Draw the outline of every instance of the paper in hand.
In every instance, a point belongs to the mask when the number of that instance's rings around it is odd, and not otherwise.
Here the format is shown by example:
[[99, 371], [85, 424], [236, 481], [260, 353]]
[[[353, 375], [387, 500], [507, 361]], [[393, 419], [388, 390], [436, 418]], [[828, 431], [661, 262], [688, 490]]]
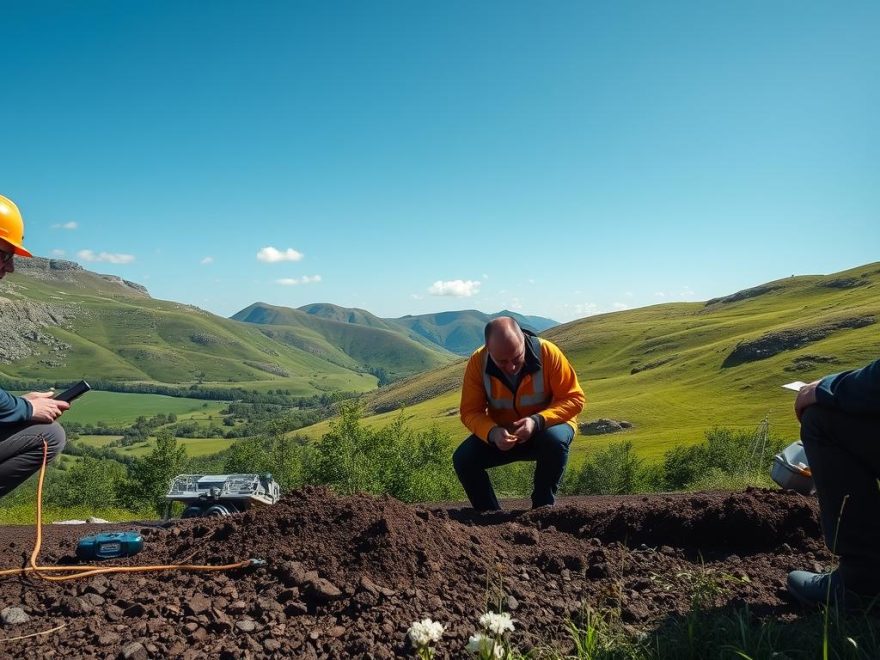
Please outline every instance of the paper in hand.
[[782, 387], [789, 390], [798, 391], [802, 388], [808, 384], [801, 381], [795, 381], [790, 383], [784, 384]]

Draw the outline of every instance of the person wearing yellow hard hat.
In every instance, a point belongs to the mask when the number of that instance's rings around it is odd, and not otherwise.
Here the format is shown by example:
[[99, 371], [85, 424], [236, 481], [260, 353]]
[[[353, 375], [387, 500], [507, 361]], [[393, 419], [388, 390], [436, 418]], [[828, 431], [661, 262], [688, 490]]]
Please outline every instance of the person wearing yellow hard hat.
[[[69, 403], [55, 400], [52, 392], [33, 392], [17, 397], [0, 388], [0, 497], [14, 489], [40, 468], [43, 462], [43, 440], [48, 444], [48, 460], [60, 454], [66, 442], [66, 436], [62, 427], [55, 421], [69, 407]], [[14, 256], [32, 257], [32, 253], [24, 247], [24, 225], [22, 215], [15, 203], [0, 194], [0, 279], [14, 271]]]

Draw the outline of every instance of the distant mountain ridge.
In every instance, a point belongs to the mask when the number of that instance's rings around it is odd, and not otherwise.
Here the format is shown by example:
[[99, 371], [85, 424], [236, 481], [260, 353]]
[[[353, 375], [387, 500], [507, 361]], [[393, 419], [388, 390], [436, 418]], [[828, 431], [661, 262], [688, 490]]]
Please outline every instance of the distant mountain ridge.
[[408, 315], [397, 318], [380, 318], [363, 309], [341, 307], [328, 303], [314, 303], [297, 308], [306, 313], [342, 322], [392, 330], [406, 329], [410, 338], [418, 337], [436, 347], [440, 347], [458, 355], [468, 355], [483, 344], [484, 327], [488, 321], [499, 316], [512, 316], [522, 327], [538, 333], [560, 324], [552, 319], [537, 316], [529, 316], [506, 310], [502, 310], [491, 315], [477, 310], [451, 311], [418, 315]]

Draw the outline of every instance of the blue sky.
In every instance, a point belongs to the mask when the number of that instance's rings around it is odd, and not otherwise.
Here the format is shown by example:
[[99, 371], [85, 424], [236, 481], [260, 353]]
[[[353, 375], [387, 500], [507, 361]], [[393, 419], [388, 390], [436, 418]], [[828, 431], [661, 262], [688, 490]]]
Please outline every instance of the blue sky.
[[356, 307], [387, 317], [455, 309], [512, 309], [564, 321], [595, 313], [674, 300], [702, 300], [788, 275], [832, 272], [880, 259], [880, 2], [516, 2], [374, 2], [4, 1], [0, 65], [3, 79], [1, 192], [18, 202], [27, 222], [26, 244], [35, 254], [73, 259], [88, 268], [144, 283], [155, 297], [191, 303], [226, 317], [257, 300], [294, 307], [315, 301]]

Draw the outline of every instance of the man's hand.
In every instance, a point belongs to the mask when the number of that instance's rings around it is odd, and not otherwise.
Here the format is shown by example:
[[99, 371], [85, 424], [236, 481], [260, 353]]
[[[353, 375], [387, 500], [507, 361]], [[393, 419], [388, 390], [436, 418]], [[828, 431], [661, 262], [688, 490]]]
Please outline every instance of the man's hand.
[[490, 432], [488, 438], [489, 442], [497, 447], [500, 451], [508, 451], [518, 443], [518, 437], [509, 433], [505, 428], [496, 425]]
[[512, 425], [512, 432], [517, 438], [520, 443], [525, 442], [531, 438], [537, 427], [535, 420], [531, 417], [527, 417], [515, 421]]
[[817, 403], [816, 390], [820, 381], [817, 380], [802, 387], [799, 391], [795, 401], [795, 414], [799, 422], [805, 409]]
[[65, 410], [69, 409], [70, 404], [63, 401], [54, 400], [54, 392], [32, 392], [22, 396], [31, 403], [32, 409], [31, 419], [38, 422], [49, 423], [54, 422]]

